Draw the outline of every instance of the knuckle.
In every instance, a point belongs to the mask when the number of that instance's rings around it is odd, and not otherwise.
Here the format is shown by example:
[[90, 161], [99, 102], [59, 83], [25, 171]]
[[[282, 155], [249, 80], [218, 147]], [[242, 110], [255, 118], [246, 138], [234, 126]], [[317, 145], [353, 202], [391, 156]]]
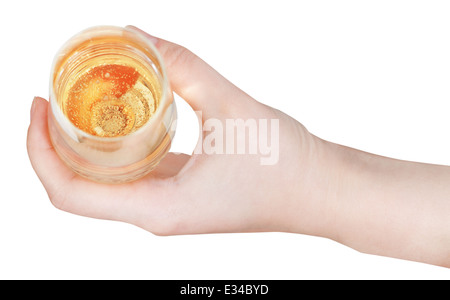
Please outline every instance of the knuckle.
[[48, 196], [51, 203], [54, 207], [60, 210], [64, 210], [64, 205], [65, 199], [66, 198], [62, 197], [56, 193], [52, 193], [48, 192]]
[[175, 235], [177, 234], [177, 230], [175, 228], [173, 220], [169, 219], [164, 219], [166, 220], [155, 220], [142, 222], [138, 222], [134, 225], [136, 225], [139, 227], [143, 228], [148, 231], [157, 236], [168, 236]]
[[176, 66], [188, 67], [194, 63], [197, 58], [197, 56], [191, 52], [191, 51], [186, 48], [182, 46], [173, 46], [175, 47], [171, 47], [166, 51], [168, 51], [167, 56], [169, 59], [167, 62], [169, 68], [173, 68], [171, 67]]
[[177, 216], [176, 216], [172, 214], [165, 214], [163, 218], [159, 218], [153, 222], [152, 221], [151, 227], [149, 231], [158, 236], [168, 236], [175, 235], [180, 233], [180, 223], [178, 220]]
[[141, 219], [141, 224], [150, 232], [158, 236], [168, 236], [182, 234], [186, 228], [187, 223], [185, 217], [183, 206], [179, 200], [181, 196], [176, 192], [177, 188], [173, 186], [171, 189], [165, 188], [163, 193], [159, 195], [163, 200], [161, 205], [153, 208], [150, 213], [145, 215], [145, 217]]

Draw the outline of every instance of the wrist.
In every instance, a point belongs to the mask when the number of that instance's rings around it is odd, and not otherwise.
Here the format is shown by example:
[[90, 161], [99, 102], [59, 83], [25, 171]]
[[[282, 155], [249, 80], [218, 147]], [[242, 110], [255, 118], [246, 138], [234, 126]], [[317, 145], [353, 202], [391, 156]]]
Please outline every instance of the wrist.
[[393, 257], [447, 266], [449, 262], [448, 250], [450, 245], [450, 219], [448, 215], [450, 208], [449, 195], [450, 167], [403, 161], [373, 154], [325, 141], [311, 134], [298, 123], [297, 138], [290, 137], [290, 152], [283, 156], [290, 158], [281, 167], [285, 176], [281, 179], [289, 193], [281, 193], [281, 201], [277, 201], [278, 220], [282, 231], [325, 237], [364, 253]]
[[337, 199], [340, 188], [340, 179], [342, 170], [339, 166], [339, 159], [336, 154], [338, 145], [326, 141], [308, 132], [302, 125], [298, 123], [297, 133], [295, 152], [289, 156], [293, 158], [290, 162], [286, 174], [294, 174], [289, 177], [294, 179], [288, 181], [288, 188], [291, 192], [283, 201], [284, 206], [281, 221], [284, 226], [283, 231], [310, 235], [324, 237], [333, 239]]

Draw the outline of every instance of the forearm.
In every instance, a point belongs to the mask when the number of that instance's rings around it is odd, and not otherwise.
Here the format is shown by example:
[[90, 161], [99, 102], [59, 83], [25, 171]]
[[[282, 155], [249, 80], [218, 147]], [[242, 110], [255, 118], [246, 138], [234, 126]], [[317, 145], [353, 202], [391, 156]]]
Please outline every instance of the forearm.
[[371, 154], [334, 144], [326, 143], [337, 172], [336, 194], [334, 208], [334, 228], [330, 233], [330, 238], [363, 252], [423, 262], [450, 267], [450, 167], [397, 160]]

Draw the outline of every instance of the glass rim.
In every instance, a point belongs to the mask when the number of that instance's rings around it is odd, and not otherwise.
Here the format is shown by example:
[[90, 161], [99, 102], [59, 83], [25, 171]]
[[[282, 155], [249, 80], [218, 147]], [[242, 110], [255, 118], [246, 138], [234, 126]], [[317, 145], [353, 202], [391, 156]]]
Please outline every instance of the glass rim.
[[[143, 132], [155, 122], [162, 113], [162, 109], [168, 100], [168, 94], [171, 92], [169, 82], [167, 76], [165, 64], [159, 52], [154, 45], [143, 33], [131, 28], [108, 25], [99, 25], [95, 26], [89, 27], [75, 34], [64, 43], [56, 53], [53, 60], [51, 68], [50, 85], [50, 95], [49, 100], [51, 112], [56, 119], [57, 123], [63, 122], [70, 128], [70, 132], [60, 124], [62, 128], [68, 135], [77, 140], [81, 138], [88, 138], [89, 140], [105, 142], [115, 142], [130, 139], [134, 136], [136, 136]], [[63, 52], [71, 46], [74, 39], [90, 32], [95, 32], [99, 30], [106, 30], [131, 33], [147, 46], [155, 57], [159, 65], [159, 70], [155, 70], [162, 80], [161, 93], [161, 97], [154, 113], [146, 123], [136, 130], [130, 133], [121, 136], [111, 137], [104, 137], [93, 135], [84, 131], [73, 124], [64, 114], [61, 107], [57, 101], [54, 86], [54, 75], [57, 70], [55, 70]]]

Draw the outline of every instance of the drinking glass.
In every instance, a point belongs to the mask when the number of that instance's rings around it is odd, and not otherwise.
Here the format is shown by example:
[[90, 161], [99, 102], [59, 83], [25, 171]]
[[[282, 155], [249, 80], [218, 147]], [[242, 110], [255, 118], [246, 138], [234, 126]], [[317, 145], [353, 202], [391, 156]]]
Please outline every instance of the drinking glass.
[[121, 183], [135, 180], [147, 174], [156, 167], [169, 150], [175, 132], [176, 116], [176, 108], [163, 61], [153, 44], [142, 34], [131, 29], [111, 26], [100, 26], [87, 29], [75, 35], [65, 43], [55, 56], [52, 67], [50, 81], [50, 102], [48, 118], [49, 132], [53, 146], [62, 161], [75, 172], [82, 176], [95, 181], [106, 183]]

